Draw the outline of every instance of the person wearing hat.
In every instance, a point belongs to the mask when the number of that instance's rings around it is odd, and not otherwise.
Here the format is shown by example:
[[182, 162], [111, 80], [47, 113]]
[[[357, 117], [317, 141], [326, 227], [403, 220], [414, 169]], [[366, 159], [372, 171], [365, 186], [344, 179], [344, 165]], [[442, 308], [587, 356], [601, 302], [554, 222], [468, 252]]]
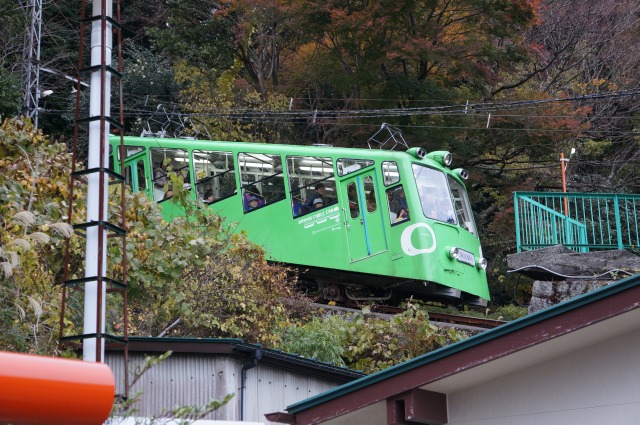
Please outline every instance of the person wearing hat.
[[248, 200], [248, 206], [247, 210], [250, 211], [257, 208], [259, 204], [259, 200], [257, 197], [253, 196], [250, 196]]
[[326, 189], [324, 184], [322, 183], [317, 183], [315, 186], [315, 191], [309, 199], [306, 204], [309, 208], [313, 209], [317, 209], [315, 207], [315, 203], [318, 198], [322, 202], [322, 206], [324, 206], [325, 202], [325, 193]]
[[255, 185], [249, 185], [244, 189], [243, 198], [243, 202], [244, 210], [247, 211], [251, 209], [249, 206], [250, 199], [253, 197], [257, 200], [259, 206], [265, 205], [264, 197], [261, 196], [260, 193]]
[[315, 198], [314, 200], [313, 198], [313, 209], [319, 209], [323, 207], [324, 205], [323, 199], [319, 198]]

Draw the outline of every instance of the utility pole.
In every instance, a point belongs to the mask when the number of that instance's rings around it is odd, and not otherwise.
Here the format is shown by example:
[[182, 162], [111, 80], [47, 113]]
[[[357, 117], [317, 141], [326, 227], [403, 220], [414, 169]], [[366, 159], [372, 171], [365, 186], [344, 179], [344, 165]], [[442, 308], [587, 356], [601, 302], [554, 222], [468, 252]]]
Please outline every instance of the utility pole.
[[42, 16], [43, 7], [42, 0], [27, 0], [25, 6], [24, 4], [27, 20], [23, 53], [23, 84], [24, 92], [21, 111], [26, 116], [33, 119], [35, 129], [38, 129], [38, 114], [39, 100], [41, 95], [39, 83]]
[[[560, 153], [561, 172], [562, 180], [562, 185], [563, 193], [566, 193], [566, 170], [569, 161], [571, 157], [575, 152], [575, 148], [572, 148], [570, 152], [569, 158], [564, 158], [564, 152]], [[568, 209], [568, 201], [565, 196], [563, 201], [564, 205], [564, 211], [566, 216], [570, 215], [569, 214]]]
[[[120, 24], [120, 0], [81, 0], [79, 37], [78, 76], [76, 80], [76, 106], [67, 220], [83, 238], [75, 239], [83, 243], [85, 252], [84, 277], [77, 277], [70, 266], [71, 250], [69, 238], [66, 243], [60, 322], [60, 344], [82, 349], [83, 360], [93, 362], [104, 362], [106, 344], [115, 344], [125, 349], [124, 386], [117, 388], [126, 397], [128, 392], [127, 351], [128, 334], [127, 297], [126, 215], [124, 165], [125, 151], [123, 130], [124, 126], [122, 74], [122, 28]], [[79, 217], [74, 212], [81, 197], [74, 196], [74, 192], [84, 190], [86, 194], [86, 222], [72, 224]], [[84, 73], [90, 75], [88, 112], [81, 107], [80, 97], [84, 84], [81, 77]], [[75, 309], [66, 309], [70, 301], [77, 303], [82, 296], [84, 300], [83, 324], [76, 323]], [[111, 118], [112, 79], [119, 95], [118, 119]], [[112, 128], [121, 136], [117, 154], [111, 151], [109, 139]], [[106, 308], [119, 317], [120, 323], [107, 323]], [[110, 155], [120, 159], [119, 173], [110, 166]], [[115, 257], [110, 248], [121, 246], [121, 256]], [[109, 200], [119, 203], [118, 208], [109, 209]], [[84, 36], [90, 30], [90, 44]], [[88, 159], [80, 165], [78, 157]], [[114, 263], [120, 264], [119, 271], [115, 270]], [[117, 58], [117, 69], [113, 67]]]

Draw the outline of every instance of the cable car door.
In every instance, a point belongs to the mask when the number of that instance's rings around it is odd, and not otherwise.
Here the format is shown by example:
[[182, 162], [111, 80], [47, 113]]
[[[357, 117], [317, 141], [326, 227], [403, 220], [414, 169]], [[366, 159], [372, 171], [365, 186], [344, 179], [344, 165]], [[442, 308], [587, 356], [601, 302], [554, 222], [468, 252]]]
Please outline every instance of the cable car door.
[[375, 170], [371, 170], [341, 181], [342, 200], [343, 198], [342, 211], [346, 226], [346, 230], [351, 261], [354, 262], [387, 250], [383, 219], [375, 183]]

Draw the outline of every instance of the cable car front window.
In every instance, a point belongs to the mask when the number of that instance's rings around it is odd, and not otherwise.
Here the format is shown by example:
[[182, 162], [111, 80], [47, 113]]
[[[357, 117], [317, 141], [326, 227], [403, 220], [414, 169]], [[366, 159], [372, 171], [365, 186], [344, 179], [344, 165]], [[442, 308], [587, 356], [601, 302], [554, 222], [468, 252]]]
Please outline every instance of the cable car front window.
[[452, 201], [445, 175], [440, 171], [416, 164], [412, 164], [414, 176], [416, 182], [424, 215], [428, 218], [453, 224], [457, 223], [452, 203]]

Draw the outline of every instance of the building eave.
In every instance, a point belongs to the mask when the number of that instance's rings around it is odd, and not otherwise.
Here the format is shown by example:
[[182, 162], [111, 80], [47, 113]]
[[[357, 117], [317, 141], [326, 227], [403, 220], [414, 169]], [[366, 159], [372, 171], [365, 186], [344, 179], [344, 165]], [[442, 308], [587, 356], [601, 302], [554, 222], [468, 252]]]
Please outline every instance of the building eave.
[[[342, 383], [347, 383], [364, 376], [362, 372], [340, 367], [295, 355], [282, 352], [278, 350], [267, 349], [258, 344], [247, 343], [240, 339], [153, 337], [128, 337], [128, 349], [130, 353], [140, 352], [145, 353], [163, 353], [169, 351], [174, 353], [195, 354], [210, 354], [227, 355], [242, 358], [252, 358], [257, 349], [261, 351], [260, 363], [309, 375], [316, 376]], [[115, 351], [123, 347], [113, 347]]]

